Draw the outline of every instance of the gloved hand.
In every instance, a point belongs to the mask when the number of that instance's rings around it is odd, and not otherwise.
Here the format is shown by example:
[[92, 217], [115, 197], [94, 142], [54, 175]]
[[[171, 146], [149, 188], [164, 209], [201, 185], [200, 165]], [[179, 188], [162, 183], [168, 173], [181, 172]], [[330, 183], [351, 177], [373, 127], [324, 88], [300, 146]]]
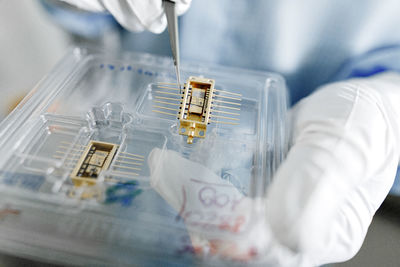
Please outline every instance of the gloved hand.
[[[146, 30], [156, 33], [160, 33], [164, 31], [167, 25], [166, 17], [163, 10], [162, 0], [62, 0], [85, 10], [96, 12], [110, 12], [121, 25], [127, 29], [136, 32], [140, 32]], [[176, 0], [176, 11], [178, 15], [181, 15], [187, 11], [191, 4], [191, 0]]]
[[[149, 165], [151, 169], [159, 167], [157, 171], [152, 172], [151, 183], [164, 199], [178, 211], [209, 211], [210, 203], [218, 203], [217, 195], [224, 195], [236, 200], [223, 212], [230, 212], [232, 221], [227, 223], [223, 229], [247, 233], [240, 237], [240, 242], [228, 241], [209, 231], [203, 233], [188, 226], [195, 251], [214, 253], [237, 260], [245, 260], [252, 259], [280, 266], [315, 266], [327, 263], [345, 261], [354, 256], [361, 246], [373, 216], [387, 195], [393, 182], [400, 156], [400, 74], [385, 73], [368, 78], [348, 80], [324, 86], [297, 104], [292, 110], [293, 140], [291, 148], [286, 159], [278, 170], [269, 188], [266, 200], [252, 199], [244, 197], [228, 183], [198, 163], [194, 163], [176, 155], [177, 152], [154, 150], [149, 158]], [[209, 202], [203, 203], [196, 198], [205, 187], [200, 183], [191, 181], [187, 175], [180, 175], [178, 169], [174, 164], [202, 176], [202, 181], [212, 189], [208, 189]], [[186, 224], [191, 225], [189, 216]], [[241, 224], [236, 224], [241, 217]], [[180, 213], [186, 221], [185, 214]]]
[[293, 110], [293, 144], [287, 157], [277, 173], [269, 191], [267, 208], [268, 220], [272, 230], [279, 241], [295, 251], [303, 254], [314, 265], [348, 260], [357, 253], [362, 244], [373, 216], [387, 195], [393, 183], [400, 154], [400, 74], [385, 73], [368, 78], [350, 80], [331, 84], [321, 88], [309, 97], [300, 102]]

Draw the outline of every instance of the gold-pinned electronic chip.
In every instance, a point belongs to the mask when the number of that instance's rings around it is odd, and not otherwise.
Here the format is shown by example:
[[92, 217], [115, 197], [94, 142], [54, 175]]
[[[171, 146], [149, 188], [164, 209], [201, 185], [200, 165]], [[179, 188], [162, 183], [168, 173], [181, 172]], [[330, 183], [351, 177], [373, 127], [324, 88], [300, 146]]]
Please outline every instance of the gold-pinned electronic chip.
[[108, 182], [117, 183], [122, 179], [124, 180], [131, 179], [135, 176], [138, 176], [144, 161], [145, 161], [144, 156], [124, 151], [119, 151], [120, 146], [116, 144], [91, 140], [87, 145], [74, 144], [66, 141], [61, 141], [62, 145], [57, 146], [63, 150], [57, 150], [53, 156], [54, 158], [67, 160], [65, 168], [71, 168], [71, 172], [70, 177], [75, 187], [95, 185], [98, 181], [97, 179], [102, 171], [108, 171], [107, 175], [104, 180]]
[[119, 147], [119, 146], [115, 144], [95, 141], [90, 141], [90, 142], [82, 154], [70, 176], [75, 186], [79, 186], [83, 184], [94, 184], [101, 171], [108, 169]]
[[[192, 144], [194, 137], [201, 138], [205, 138], [206, 134], [207, 126], [210, 122], [234, 125], [238, 125], [239, 123], [230, 121], [239, 121], [239, 116], [241, 96], [240, 94], [214, 89], [215, 81], [211, 79], [191, 76], [187, 81], [182, 92], [180, 92], [180, 88], [175, 88], [167, 85], [174, 85], [170, 83], [159, 83], [164, 85], [157, 86], [162, 89], [176, 90], [181, 93], [174, 93], [161, 90], [155, 91], [154, 102], [158, 104], [154, 106], [153, 112], [168, 115], [177, 116], [180, 123], [179, 128], [179, 134], [187, 136], [187, 143]], [[171, 111], [177, 111], [178, 114], [169, 112]], [[179, 104], [170, 101], [179, 101]], [[225, 114], [223, 115], [215, 115], [217, 114]], [[172, 107], [177, 106], [177, 108]]]
[[192, 144], [194, 137], [204, 138], [206, 133], [207, 125], [209, 122], [214, 91], [214, 80], [195, 77], [190, 77], [187, 82], [184, 92], [184, 96], [180, 108], [179, 116], [178, 118], [180, 122], [179, 134], [188, 136], [187, 143]]

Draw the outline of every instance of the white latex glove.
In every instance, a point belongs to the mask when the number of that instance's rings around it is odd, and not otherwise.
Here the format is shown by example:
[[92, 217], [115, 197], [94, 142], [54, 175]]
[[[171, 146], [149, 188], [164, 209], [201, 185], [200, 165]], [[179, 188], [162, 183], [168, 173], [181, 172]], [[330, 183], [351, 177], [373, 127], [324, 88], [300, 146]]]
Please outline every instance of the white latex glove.
[[[191, 162], [181, 157], [175, 152], [155, 149], [149, 157], [149, 165], [152, 172], [151, 184], [169, 204], [175, 208], [186, 221], [195, 251], [206, 252], [241, 261], [254, 260], [275, 266], [316, 266], [326, 263], [345, 261], [354, 256], [361, 246], [374, 214], [388, 193], [393, 182], [400, 156], [400, 74], [386, 73], [369, 78], [349, 80], [324, 86], [302, 101], [292, 110], [293, 120], [293, 144], [284, 163], [280, 167], [269, 189], [266, 200], [254, 200], [244, 197], [231, 185], [200, 164]], [[229, 196], [230, 202], [222, 209], [214, 207], [212, 211], [231, 216], [231, 222], [223, 230], [228, 229], [228, 234], [242, 234], [237, 242], [223, 238], [213, 227], [205, 229], [196, 227], [190, 217], [195, 210], [197, 214], [210, 211], [210, 206], [199, 200], [206, 187], [212, 203], [216, 203], [215, 195], [220, 196], [219, 201], [223, 201], [225, 196]], [[239, 216], [242, 223], [237, 227], [236, 221]], [[192, 173], [197, 179], [190, 178], [187, 173]], [[210, 217], [204, 216], [200, 221]]]
[[362, 244], [373, 216], [387, 195], [394, 181], [400, 153], [400, 75], [395, 73], [384, 73], [368, 78], [350, 80], [331, 84], [321, 88], [309, 97], [301, 101], [293, 110], [293, 144], [285, 161], [279, 169], [269, 190], [267, 209], [269, 223], [276, 237], [281, 243], [302, 254], [314, 265], [348, 260], [358, 252]]
[[[85, 10], [96, 12], [110, 12], [120, 24], [127, 29], [136, 32], [140, 32], [146, 30], [156, 33], [160, 33], [164, 31], [167, 25], [166, 17], [163, 10], [162, 0], [62, 0]], [[191, 4], [191, 0], [176, 0], [176, 11], [178, 15], [181, 15], [187, 11]]]
[[[269, 266], [277, 266], [281, 265], [296, 266], [300, 261], [299, 256], [279, 244], [273, 237], [266, 221], [265, 210], [265, 199], [251, 199], [244, 196], [233, 185], [217, 176], [214, 172], [202, 165], [184, 158], [176, 151], [155, 149], [149, 155], [148, 162], [151, 172], [150, 181], [153, 188], [176, 210], [184, 221], [191, 239], [192, 246], [196, 254], [209, 259], [222, 258], [243, 262], [257, 260]], [[207, 261], [211, 267], [219, 264], [211, 264]], [[280, 262], [283, 258], [284, 263]]]

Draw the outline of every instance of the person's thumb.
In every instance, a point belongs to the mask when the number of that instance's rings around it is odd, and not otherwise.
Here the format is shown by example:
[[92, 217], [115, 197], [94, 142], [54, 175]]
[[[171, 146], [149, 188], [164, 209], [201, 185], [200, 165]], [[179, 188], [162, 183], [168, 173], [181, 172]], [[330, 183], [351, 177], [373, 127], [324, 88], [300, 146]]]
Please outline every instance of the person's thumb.
[[346, 260], [354, 256], [361, 246], [374, 213], [387, 195], [393, 182], [399, 160], [400, 142], [400, 75], [391, 73], [376, 76], [366, 79], [355, 79], [324, 86], [312, 95], [299, 103], [293, 110], [293, 144], [284, 163], [280, 167], [268, 192], [267, 216], [275, 237], [283, 244], [306, 257], [315, 265]]

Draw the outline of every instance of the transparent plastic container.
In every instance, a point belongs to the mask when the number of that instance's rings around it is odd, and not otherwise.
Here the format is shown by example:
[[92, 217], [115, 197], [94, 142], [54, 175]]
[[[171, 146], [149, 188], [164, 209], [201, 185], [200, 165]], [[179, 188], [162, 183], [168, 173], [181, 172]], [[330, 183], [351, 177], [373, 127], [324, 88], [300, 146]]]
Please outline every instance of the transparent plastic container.
[[[211, 249], [200, 248], [196, 244], [210, 240], [238, 242], [247, 237], [255, 210], [246, 208], [246, 218], [238, 217], [235, 209], [242, 199], [255, 199], [263, 197], [274, 173], [285, 155], [287, 144], [286, 128], [287, 94], [284, 80], [276, 74], [215, 66], [206, 66], [192, 63], [182, 64], [182, 77], [197, 76], [214, 79], [216, 89], [242, 94], [238, 125], [210, 123], [205, 138], [197, 138], [193, 144], [187, 144], [186, 137], [178, 133], [179, 122], [176, 118], [154, 112], [154, 97], [160, 82], [175, 82], [174, 68], [170, 59], [146, 54], [127, 54], [115, 58], [91, 49], [75, 48], [59, 63], [0, 125], [0, 192], [0, 251], [14, 255], [64, 264], [83, 265], [162, 265], [185, 266], [193, 264], [222, 264], [232, 262]], [[115, 144], [119, 148], [109, 168], [101, 171], [94, 183], [77, 186], [71, 178], [71, 173], [91, 140]]]

